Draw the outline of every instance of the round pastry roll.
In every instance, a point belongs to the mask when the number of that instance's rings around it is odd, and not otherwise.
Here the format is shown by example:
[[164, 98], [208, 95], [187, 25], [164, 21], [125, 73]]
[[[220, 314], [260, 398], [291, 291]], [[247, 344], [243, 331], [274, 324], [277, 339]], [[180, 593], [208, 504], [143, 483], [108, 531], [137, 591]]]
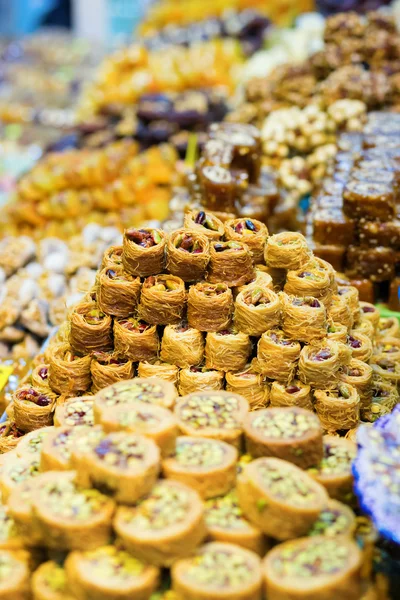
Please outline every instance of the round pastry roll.
[[69, 344], [64, 342], [53, 346], [49, 348], [49, 384], [52, 390], [59, 394], [76, 394], [87, 391], [91, 385], [91, 375], [90, 373], [91, 355], [80, 357], [74, 354]]
[[316, 536], [322, 535], [328, 537], [334, 537], [338, 535], [346, 535], [352, 537], [356, 528], [356, 517], [353, 511], [346, 505], [336, 500], [329, 500], [326, 507], [321, 512], [317, 520], [313, 525], [308, 533], [309, 536]]
[[0, 425], [0, 452], [3, 456], [17, 447], [21, 440], [22, 436], [24, 436], [24, 432], [20, 431], [15, 425], [16, 424], [8, 420], [1, 424]]
[[393, 337], [400, 338], [400, 324], [399, 320], [395, 317], [391, 317], [385, 318], [381, 317], [379, 320], [377, 332], [378, 337]]
[[135, 317], [126, 317], [128, 318], [114, 320], [114, 348], [117, 355], [126, 357], [133, 362], [153, 359], [157, 357], [159, 345], [159, 340], [156, 326], [147, 323]]
[[166, 478], [177, 480], [188, 485], [196, 490], [202, 498], [208, 499], [225, 494], [235, 485], [236, 477], [236, 465], [238, 458], [238, 452], [233, 446], [224, 442], [210, 438], [182, 436], [177, 439], [174, 455], [163, 461], [162, 466], [163, 473]]
[[72, 311], [69, 317], [70, 325], [70, 332], [69, 339], [71, 347], [74, 352], [83, 356], [94, 351], [106, 351], [111, 350], [113, 346], [112, 337], [112, 320], [110, 316], [101, 311], [96, 302], [84, 302], [76, 306]]
[[[375, 331], [373, 325], [371, 321], [362, 316], [360, 320], [356, 323], [353, 326], [353, 330], [359, 333], [361, 333], [365, 335], [370, 339], [374, 339], [375, 335]], [[346, 335], [346, 339], [345, 342], [347, 340], [347, 336]]]
[[281, 306], [279, 298], [275, 292], [256, 282], [246, 287], [236, 297], [235, 302], [234, 323], [236, 328], [243, 333], [253, 336], [260, 336], [266, 331], [279, 325], [281, 313]]
[[59, 550], [89, 550], [108, 543], [111, 535], [111, 522], [115, 507], [114, 502], [109, 498], [96, 490], [79, 488], [74, 481], [74, 472], [50, 472], [39, 475], [31, 493], [30, 503], [33, 517], [42, 533], [45, 546]]
[[284, 288], [286, 294], [298, 297], [312, 297], [319, 300], [327, 309], [331, 302], [332, 293], [331, 280], [329, 271], [316, 268], [311, 265], [307, 265], [303, 268], [296, 271], [288, 271]]
[[388, 357], [372, 356], [370, 364], [374, 372], [374, 376], [379, 378], [386, 383], [390, 383], [397, 386], [400, 379], [400, 364], [399, 362]]
[[255, 264], [255, 270], [254, 275], [251, 281], [247, 284], [233, 289], [233, 292], [235, 299], [239, 293], [256, 284], [264, 289], [268, 289], [273, 290], [275, 286], [272, 277], [269, 272], [269, 268], [262, 264]]
[[36, 389], [29, 385], [23, 385], [16, 390], [12, 396], [13, 415], [16, 427], [22, 431], [29, 432], [42, 427], [52, 425], [53, 419], [53, 409], [55, 398], [50, 389], [46, 392], [42, 389]]
[[309, 296], [305, 297], [289, 296], [282, 291], [279, 296], [282, 307], [283, 331], [288, 337], [302, 342], [311, 343], [326, 336], [327, 321], [326, 320], [326, 309], [322, 302], [316, 298]]
[[175, 403], [177, 396], [177, 391], [174, 385], [167, 381], [156, 378], [134, 378], [134, 379], [116, 383], [98, 392], [95, 397], [94, 408], [95, 422], [100, 424], [102, 416], [102, 411], [110, 407], [115, 407], [119, 405], [127, 405], [138, 401], [161, 406], [168, 409], [172, 409]]
[[210, 261], [208, 267], [208, 271], [207, 278], [210, 283], [224, 283], [230, 287], [235, 287], [243, 285], [251, 281], [254, 276], [254, 270], [252, 256], [248, 247], [245, 243], [233, 241], [217, 241], [210, 244]]
[[217, 332], [209, 332], [206, 337], [205, 354], [206, 367], [217, 370], [226, 371], [235, 371], [244, 369], [248, 361], [251, 351], [251, 341], [248, 335], [231, 328]]
[[238, 448], [240, 447], [242, 432], [242, 423], [249, 409], [247, 400], [239, 395], [221, 391], [207, 391], [190, 394], [180, 399], [174, 409], [180, 431], [185, 435], [196, 437], [208, 437], [227, 442]]
[[246, 464], [237, 479], [237, 490], [239, 503], [244, 515], [267, 535], [280, 540], [284, 540], [301, 536], [307, 533], [326, 504], [328, 496], [323, 486], [318, 483], [307, 473], [291, 463], [275, 458], [258, 458], [250, 463]]
[[128, 551], [134, 556], [141, 560], [157, 566], [168, 567], [178, 559], [187, 556], [200, 544], [206, 535], [203, 504], [197, 492], [183, 483], [171, 480], [160, 480], [147, 497], [134, 507], [119, 507], [114, 520], [114, 529]]
[[143, 435], [151, 439], [156, 443], [160, 450], [162, 457], [167, 457], [174, 452], [176, 440], [178, 433], [177, 421], [174, 415], [168, 409], [155, 405], [151, 405], [147, 403], [137, 401], [131, 404], [107, 408], [102, 411], [101, 416], [101, 424], [105, 432], [125, 431]]
[[343, 344], [326, 339], [321, 341], [317, 344], [306, 346], [301, 350], [298, 371], [299, 379], [304, 383], [312, 386], [325, 388], [326, 386], [333, 385], [337, 377], [340, 367], [350, 361], [350, 353], [345, 363], [343, 362], [344, 350], [345, 348]]
[[40, 458], [34, 455], [30, 456], [20, 457], [11, 452], [5, 459], [2, 468], [0, 482], [1, 495], [4, 502], [7, 502], [8, 499], [13, 490], [17, 488], [22, 483], [33, 478], [38, 476], [40, 472]]
[[356, 388], [346, 383], [341, 383], [328, 390], [315, 390], [314, 395], [316, 412], [321, 422], [323, 428], [327, 431], [335, 431], [351, 429], [358, 424], [360, 411], [360, 397]]
[[233, 544], [220, 542], [211, 542], [199, 548], [194, 556], [177, 561], [172, 567], [171, 572], [173, 590], [179, 598], [184, 598], [188, 600], [220, 600], [229, 598], [241, 600], [262, 600], [262, 581], [259, 556], [253, 552]]
[[244, 516], [238, 502], [236, 490], [231, 490], [228, 494], [215, 498], [207, 500], [205, 504], [205, 518], [208, 534], [208, 538], [213, 541], [233, 543], [244, 548], [251, 550], [261, 556], [264, 556], [268, 545], [267, 540], [261, 530], [252, 525]]
[[327, 332], [327, 338], [330, 340], [345, 343], [347, 342], [348, 328], [344, 325], [340, 323], [334, 322], [328, 323]]
[[18, 528], [13, 518], [10, 513], [8, 506], [0, 503], [0, 550], [19, 550], [24, 548], [24, 541], [18, 530]]
[[54, 425], [58, 427], [63, 426], [71, 427], [83, 425], [91, 426], [94, 422], [93, 407], [94, 396], [84, 396], [80, 397], [68, 398], [64, 403], [57, 406], [54, 415]]
[[344, 366], [339, 373], [340, 380], [356, 388], [360, 398], [360, 408], [362, 409], [368, 407], [371, 402], [373, 389], [372, 388], [373, 371], [371, 367], [363, 361], [355, 359], [352, 359], [349, 364]]
[[147, 361], [143, 361], [138, 364], [138, 377], [142, 378], [157, 377], [166, 381], [169, 381], [177, 386], [178, 380], [179, 369], [177, 366], [169, 364], [157, 359], [152, 359]]
[[50, 433], [54, 431], [53, 425], [48, 427], [40, 428], [25, 435], [21, 440], [16, 450], [16, 454], [21, 457], [32, 456], [40, 456], [41, 450], [44, 442]]
[[101, 266], [101, 268], [122, 268], [122, 256], [123, 250], [122, 246], [113, 245], [106, 249], [103, 255]]
[[347, 536], [337, 536], [333, 539], [322, 536], [316, 536], [286, 542], [277, 546], [268, 553], [263, 564], [266, 590], [268, 600], [285, 600], [289, 598], [295, 600], [305, 598], [309, 600], [329, 600], [342, 597], [351, 600], [358, 600], [361, 594], [360, 573], [362, 558], [361, 553], [356, 543]]
[[169, 235], [167, 245], [166, 268], [170, 273], [179, 277], [185, 281], [197, 281], [205, 278], [205, 273], [209, 260], [209, 240], [207, 236], [197, 231], [182, 228], [174, 231]]
[[31, 501], [35, 479], [27, 479], [12, 491], [7, 501], [8, 513], [11, 518], [14, 522], [17, 528], [18, 533], [25, 547], [40, 547], [44, 545], [43, 534], [37, 522], [32, 519]]
[[188, 322], [191, 327], [200, 331], [217, 331], [226, 329], [230, 324], [234, 306], [232, 291], [225, 283], [219, 283], [215, 284], [204, 282], [200, 282], [195, 285], [190, 286], [188, 294], [187, 316]]
[[50, 392], [49, 379], [49, 364], [39, 364], [32, 370], [31, 379], [32, 386], [37, 389], [42, 389], [46, 392]]
[[353, 286], [338, 286], [338, 290], [337, 294], [345, 301], [345, 303], [349, 306], [353, 322], [357, 322], [360, 318], [359, 295], [358, 289]]
[[266, 241], [268, 237], [268, 230], [265, 224], [255, 219], [247, 218], [239, 218], [235, 219], [230, 219], [225, 222], [225, 238], [228, 240], [240, 241], [246, 243], [251, 253], [254, 264], [258, 264], [264, 262], [264, 250]]
[[182, 318], [186, 303], [186, 292], [183, 280], [179, 277], [167, 274], [147, 277], [143, 283], [138, 311], [139, 318], [148, 323], [158, 325], [166, 325], [180, 322]]
[[347, 344], [351, 350], [352, 354], [352, 357], [361, 361], [368, 362], [371, 357], [373, 352], [372, 341], [364, 334], [358, 331], [351, 330], [347, 338]]
[[31, 583], [33, 595], [35, 600], [74, 600], [73, 596], [70, 593], [67, 577], [64, 567], [53, 561], [49, 561], [40, 565], [33, 574]]
[[30, 600], [31, 596], [30, 591], [30, 574], [28, 565], [23, 556], [18, 553], [6, 550], [0, 550], [0, 596], [6, 600]]
[[252, 366], [249, 363], [244, 370], [237, 372], [228, 372], [225, 374], [226, 378], [226, 390], [229, 392], [237, 393], [246, 398], [249, 403], [250, 409], [253, 410], [266, 407], [269, 402], [270, 390], [269, 385], [265, 382], [264, 377], [260, 374], [255, 372]]
[[86, 452], [84, 462], [81, 466], [93, 486], [101, 490], [106, 490], [118, 503], [132, 504], [149, 492], [157, 480], [160, 467], [160, 453], [157, 445], [152, 440], [140, 435], [123, 432], [114, 432], [106, 435]]
[[94, 353], [90, 368], [92, 379], [92, 386], [91, 391], [94, 393], [118, 381], [130, 379], [134, 376], [134, 369], [131, 361], [127, 358], [118, 356], [115, 352], [106, 353], [102, 352]]
[[127, 273], [120, 267], [108, 267], [101, 270], [98, 275], [97, 294], [97, 300], [100, 310], [106, 314], [120, 318], [126, 317], [133, 313], [138, 303], [141, 287], [141, 282], [139, 277], [135, 277]]
[[273, 329], [264, 333], [259, 340], [257, 348], [257, 359], [252, 363], [256, 371], [260, 372], [270, 379], [280, 381], [286, 383], [292, 379], [296, 370], [301, 350], [300, 342], [289, 339], [281, 330]]
[[326, 435], [323, 440], [324, 442], [324, 455], [322, 461], [314, 467], [308, 470], [309, 475], [325, 487], [330, 497], [348, 503], [353, 502], [353, 486], [352, 463], [356, 455], [357, 449], [356, 444], [350, 440], [335, 436]]
[[174, 325], [167, 325], [164, 330], [162, 339], [160, 357], [165, 362], [184, 368], [198, 365], [203, 361], [204, 353], [204, 340], [203, 335], [199, 330], [192, 328], [185, 322]]
[[140, 600], [148, 600], [159, 584], [159, 569], [155, 567], [142, 562], [132, 556], [124, 550], [111, 545], [84, 552], [72, 552], [68, 557], [65, 564], [69, 587], [76, 598], [96, 598], [96, 600], [111, 600], [115, 598], [122, 600], [129, 600], [133, 598]]
[[41, 471], [64, 471], [70, 469], [71, 450], [76, 444], [78, 438], [86, 435], [93, 430], [91, 426], [84, 426], [66, 427], [60, 427], [54, 428], [52, 432], [48, 435], [43, 443], [40, 455], [40, 465]]
[[185, 213], [184, 220], [184, 227], [187, 229], [196, 231], [204, 235], [211, 241], [221, 239], [225, 232], [224, 225], [220, 219], [216, 217], [213, 213], [201, 210], [193, 210]]
[[343, 297], [338, 294], [334, 294], [331, 300], [331, 304], [328, 310], [328, 316], [333, 322], [342, 324], [348, 329], [352, 328], [354, 321], [353, 314], [347, 301]]
[[311, 251], [304, 236], [300, 233], [288, 232], [284, 232], [273, 235], [268, 238], [265, 248], [265, 261], [267, 265], [273, 268], [292, 270], [300, 269], [309, 262], [311, 255]]
[[79, 435], [74, 436], [74, 443], [68, 446], [69, 462], [69, 470], [75, 470], [75, 483], [81, 487], [87, 488], [91, 487], [91, 481], [86, 466], [86, 454], [92, 450], [100, 441], [104, 439], [105, 433], [100, 425], [89, 427], [78, 427], [79, 431]]
[[204, 366], [192, 366], [192, 367], [180, 370], [179, 377], [179, 393], [181, 397], [191, 393], [208, 390], [222, 390], [224, 386], [224, 372], [211, 369]]
[[385, 358], [387, 357], [391, 360], [400, 361], [400, 339], [393, 337], [385, 337], [377, 340], [374, 350], [374, 354], [380, 358]]
[[243, 427], [245, 436], [247, 452], [254, 457], [266, 456], [279, 458], [290, 462], [304, 469], [318, 463], [323, 458], [323, 445], [322, 441], [323, 433], [318, 417], [310, 411], [297, 407], [280, 407], [263, 409], [249, 413], [245, 419]]
[[157, 274], [162, 272], [164, 267], [165, 261], [166, 234], [161, 229], [149, 228], [136, 229], [132, 228], [125, 231], [123, 241], [122, 263], [125, 271], [135, 276], [144, 277]]
[[299, 380], [295, 378], [290, 384], [286, 385], [277, 381], [272, 382], [270, 394], [270, 401], [271, 407], [288, 407], [295, 406], [309, 410], [313, 410], [311, 387], [303, 383]]
[[369, 320], [372, 324], [375, 332], [378, 328], [380, 319], [380, 314], [377, 308], [372, 304], [367, 302], [359, 301], [359, 307], [363, 318]]

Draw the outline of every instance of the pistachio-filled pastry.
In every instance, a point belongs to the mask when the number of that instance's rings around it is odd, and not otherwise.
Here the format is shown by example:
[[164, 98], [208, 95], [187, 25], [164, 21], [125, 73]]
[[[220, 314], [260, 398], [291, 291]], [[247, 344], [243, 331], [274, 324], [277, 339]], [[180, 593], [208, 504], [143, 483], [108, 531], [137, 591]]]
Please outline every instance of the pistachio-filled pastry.
[[103, 313], [120, 318], [124, 318], [135, 312], [139, 299], [141, 288], [141, 283], [140, 278], [127, 273], [120, 267], [108, 268], [110, 267], [101, 270], [98, 276], [97, 293], [97, 300], [99, 308]]
[[218, 241], [210, 243], [210, 260], [208, 268], [207, 280], [211, 283], [224, 283], [230, 287], [236, 287], [241, 286], [251, 281], [254, 276], [254, 270], [252, 256], [248, 247], [245, 243], [233, 241]]
[[255, 282], [246, 286], [236, 297], [235, 301], [234, 322], [235, 326], [239, 331], [252, 336], [259, 336], [268, 330], [279, 326], [281, 315], [281, 304], [278, 295], [261, 282]]
[[178, 597], [187, 600], [221, 600], [225, 599], [244, 600], [262, 600], [262, 581], [259, 556], [253, 552], [233, 544], [220, 542], [212, 542], [200, 547], [194, 556], [177, 561], [171, 569], [172, 585]]
[[204, 355], [204, 338], [202, 332], [189, 326], [187, 322], [183, 321], [181, 323], [173, 325], [167, 325], [164, 330], [162, 339], [160, 357], [165, 362], [182, 368], [186, 368], [198, 365], [202, 363]]
[[380, 318], [377, 331], [378, 338], [393, 337], [400, 338], [400, 324], [399, 320], [395, 317], [389, 317], [385, 318]]
[[284, 293], [298, 297], [312, 297], [321, 302], [327, 309], [331, 303], [332, 291], [330, 273], [328, 269], [320, 269], [311, 262], [303, 268], [295, 271], [288, 271], [284, 288]]
[[20, 553], [6, 550], [0, 550], [0, 597], [5, 600], [31, 600], [30, 587], [30, 574], [27, 562]]
[[340, 323], [336, 322], [330, 321], [327, 328], [327, 339], [335, 341], [345, 343], [347, 342], [348, 328], [344, 325]]
[[205, 273], [209, 260], [209, 240], [207, 236], [197, 231], [182, 228], [171, 233], [168, 238], [167, 246], [166, 265], [167, 269], [170, 273], [179, 277], [185, 281], [196, 281], [205, 279]]
[[183, 482], [196, 490], [203, 499], [211, 498], [225, 494], [235, 485], [236, 477], [236, 465], [238, 458], [238, 451], [231, 445], [216, 439], [186, 436], [182, 436], [177, 439], [174, 455], [162, 462], [163, 475], [167, 478]]
[[91, 376], [90, 372], [91, 356], [87, 355], [82, 357], [75, 355], [68, 343], [63, 342], [50, 347], [49, 350], [49, 383], [52, 390], [60, 394], [77, 394], [89, 390], [91, 383]]
[[53, 561], [49, 561], [40, 565], [33, 574], [32, 579], [32, 590], [34, 600], [74, 600], [74, 597], [70, 593], [67, 577], [64, 567]]
[[88, 434], [93, 431], [93, 427], [85, 425], [70, 427], [55, 427], [51, 433], [47, 436], [42, 445], [40, 456], [40, 465], [41, 471], [61, 471], [70, 470], [71, 466], [70, 462], [72, 449], [76, 446], [77, 441], [80, 437]]
[[8, 506], [0, 502], [0, 550], [16, 550], [24, 548], [24, 541], [18, 530], [18, 528], [13, 518], [10, 513]]
[[16, 454], [21, 457], [35, 456], [39, 457], [44, 442], [47, 437], [50, 433], [54, 431], [54, 426], [49, 426], [38, 429], [27, 434], [22, 438], [16, 450]]
[[164, 380], [172, 382], [176, 386], [178, 383], [179, 368], [176, 366], [162, 361], [156, 358], [148, 360], [143, 361], [138, 364], [138, 368], [137, 373], [138, 377], [142, 378], [157, 377]]
[[93, 408], [94, 396], [82, 396], [80, 397], [75, 397], [67, 399], [64, 403], [57, 406], [54, 415], [54, 425], [58, 427], [66, 426], [71, 427], [83, 425], [93, 425], [94, 421]]
[[18, 535], [22, 540], [24, 546], [29, 547], [42, 547], [44, 544], [43, 535], [37, 522], [32, 519], [31, 501], [34, 485], [34, 479], [27, 479], [12, 491], [7, 501], [8, 512], [15, 524]]
[[186, 303], [186, 293], [184, 281], [178, 276], [166, 274], [147, 277], [143, 282], [138, 310], [139, 318], [148, 323], [158, 325], [166, 325], [180, 322], [182, 318]]
[[207, 527], [208, 535], [211, 541], [226, 542], [232, 543], [252, 551], [263, 557], [268, 546], [267, 539], [260, 529], [251, 524], [244, 516], [238, 502], [237, 494], [235, 488], [225, 495], [207, 500], [205, 504], [205, 518]]
[[380, 319], [380, 312], [372, 303], [360, 301], [359, 303], [359, 307], [362, 314], [362, 318], [369, 320], [372, 324], [375, 332], [379, 331], [378, 330]]
[[85, 355], [94, 351], [106, 351], [111, 350], [113, 346], [112, 335], [112, 318], [101, 310], [95, 302], [86, 302], [77, 305], [72, 311], [70, 315], [70, 330], [69, 341], [72, 349], [76, 354]]
[[222, 238], [224, 234], [224, 225], [220, 219], [213, 214], [213, 213], [201, 210], [193, 210], [185, 213], [184, 220], [184, 228], [198, 232], [207, 237], [210, 241], [214, 240], [218, 240]]
[[332, 321], [344, 325], [348, 330], [352, 328], [354, 323], [354, 319], [352, 311], [350, 307], [345, 298], [338, 294], [334, 294], [331, 300], [331, 304], [328, 310], [328, 318]]
[[309, 410], [313, 410], [311, 387], [297, 379], [286, 385], [277, 381], [272, 382], [270, 394], [270, 401], [271, 407], [284, 407], [295, 406]]
[[72, 552], [68, 557], [65, 564], [69, 587], [77, 600], [132, 600], [149, 600], [151, 595], [157, 588], [159, 581], [159, 569], [135, 558], [123, 549], [118, 547], [109, 545], [83, 552]]
[[299, 600], [303, 599], [312, 600], [332, 600], [342, 598], [346, 600], [358, 600], [361, 596], [361, 585], [360, 572], [362, 560], [361, 553], [356, 543], [347, 536], [337, 536], [333, 539], [322, 536], [315, 536], [289, 541], [278, 545], [267, 554], [263, 566], [266, 589], [268, 600]]
[[348, 365], [345, 365], [341, 370], [339, 374], [340, 380], [344, 383], [353, 386], [358, 392], [360, 399], [360, 406], [361, 410], [370, 407], [373, 390], [373, 385], [372, 381], [373, 377], [373, 372], [372, 367], [360, 360], [353, 358]]
[[49, 364], [39, 364], [33, 368], [31, 376], [31, 382], [33, 387], [39, 390], [43, 390], [45, 392], [50, 392], [49, 379]]
[[267, 535], [280, 540], [284, 540], [301, 536], [307, 533], [327, 503], [328, 496], [323, 486], [318, 483], [307, 473], [291, 463], [275, 458], [259, 458], [244, 466], [237, 479], [237, 490], [239, 503], [244, 515]]
[[174, 385], [170, 382], [153, 377], [145, 379], [137, 378], [116, 383], [102, 390], [96, 394], [94, 404], [94, 413], [96, 423], [101, 423], [102, 411], [110, 407], [115, 407], [119, 405], [128, 405], [137, 401], [158, 405], [168, 409], [172, 409], [175, 403], [177, 396], [177, 391]]
[[139, 559], [154, 565], [168, 567], [178, 559], [188, 555], [202, 542], [206, 535], [203, 503], [197, 492], [183, 483], [171, 480], [160, 480], [154, 487], [149, 495], [134, 507], [119, 507], [114, 520], [114, 529], [126, 548], [131, 554]]
[[246, 398], [249, 403], [250, 410], [255, 410], [266, 407], [269, 403], [270, 393], [270, 388], [264, 377], [259, 373], [255, 372], [250, 363], [243, 370], [235, 372], [229, 372], [225, 373], [226, 381], [226, 391], [239, 394]]
[[244, 430], [247, 453], [254, 457], [268, 456], [282, 459], [290, 462], [304, 469], [318, 463], [323, 458], [323, 431], [318, 418], [313, 412], [297, 407], [287, 407], [283, 408], [269, 408], [255, 411], [248, 414], [244, 422]]
[[253, 360], [254, 369], [271, 379], [287, 383], [294, 377], [300, 355], [301, 349], [300, 343], [287, 337], [284, 332], [278, 329], [271, 329], [263, 334], [259, 340], [257, 348], [257, 358]]
[[320, 463], [311, 468], [307, 471], [315, 480], [325, 487], [330, 497], [346, 503], [352, 503], [354, 499], [352, 490], [353, 484], [352, 463], [356, 456], [357, 450], [356, 444], [351, 440], [335, 436], [326, 435], [323, 439], [324, 445], [324, 455]]
[[351, 508], [340, 502], [332, 499], [328, 502], [326, 507], [321, 512], [317, 520], [313, 525], [308, 533], [309, 536], [323, 535], [327, 537], [333, 537], [339, 535], [347, 535], [352, 537], [356, 529], [356, 517]]
[[1, 424], [0, 425], [0, 454], [5, 454], [15, 449], [19, 444], [21, 440], [24, 435], [24, 433], [16, 427], [14, 423], [8, 420]]
[[164, 267], [165, 259], [166, 233], [159, 229], [146, 227], [141, 229], [129, 229], [124, 232], [123, 245], [122, 261], [125, 271], [135, 276], [144, 277], [161, 273]]
[[350, 310], [353, 322], [354, 324], [359, 320], [360, 316], [359, 294], [358, 289], [353, 286], [347, 285], [349, 286], [338, 286], [338, 290], [337, 294], [343, 299], [348, 306]]
[[340, 430], [347, 430], [355, 427], [359, 423], [360, 407], [360, 397], [357, 388], [347, 383], [340, 382], [329, 390], [315, 390], [314, 394], [315, 402], [315, 409], [323, 428], [328, 432], [334, 432]]
[[111, 536], [111, 522], [115, 507], [114, 501], [96, 490], [82, 488], [74, 482], [75, 473], [50, 471], [37, 477], [31, 493], [30, 503], [32, 514], [32, 518], [42, 533], [45, 547], [61, 550], [89, 550], [108, 543]]
[[233, 297], [232, 290], [228, 287], [226, 283], [216, 283], [200, 282], [195, 285], [190, 286], [188, 294], [187, 315], [188, 322], [191, 327], [200, 331], [218, 331], [226, 329], [230, 324], [234, 308]]
[[114, 352], [98, 352], [93, 354], [93, 359], [91, 363], [90, 368], [92, 379], [92, 386], [91, 391], [95, 393], [104, 388], [117, 382], [122, 380], [131, 379], [134, 375], [134, 368], [131, 361], [128, 358], [119, 356]]
[[180, 396], [184, 396], [191, 393], [199, 391], [216, 390], [222, 390], [224, 386], [224, 372], [211, 369], [201, 365], [199, 366], [193, 366], [180, 370], [178, 387]]
[[48, 426], [53, 424], [53, 412], [55, 400], [55, 396], [50, 389], [46, 392], [41, 389], [37, 389], [29, 385], [23, 385], [16, 390], [12, 395], [14, 420], [17, 428], [25, 432], [29, 432], [39, 428]]
[[326, 316], [326, 309], [321, 300], [311, 296], [295, 296], [280, 292], [279, 296], [282, 309], [282, 319], [283, 323], [282, 328], [286, 336], [292, 339], [307, 343], [311, 343], [326, 336], [327, 323]]
[[264, 262], [264, 247], [269, 234], [265, 224], [255, 219], [249, 218], [239, 218], [237, 219], [229, 219], [224, 223], [225, 229], [225, 238], [228, 240], [240, 241], [246, 243], [251, 253], [254, 264], [259, 264]]
[[249, 408], [247, 400], [240, 395], [222, 391], [206, 391], [187, 395], [178, 401], [174, 409], [180, 431], [185, 435], [196, 437], [208, 437], [221, 440], [239, 448], [242, 435], [242, 426], [244, 418], [248, 412]]
[[347, 353], [344, 344], [326, 339], [312, 345], [304, 346], [301, 351], [298, 369], [299, 378], [303, 383], [322, 388], [333, 387], [338, 378], [338, 372], [342, 365], [349, 364], [351, 357], [351, 352]]
[[281, 268], [291, 270], [296, 270], [301, 268], [308, 263], [311, 257], [311, 252], [306, 240], [302, 234], [293, 232], [284, 232], [273, 235], [268, 238], [265, 248], [265, 261], [268, 266], [274, 268]]
[[159, 343], [159, 339], [156, 326], [139, 319], [135, 315], [121, 319], [115, 319], [113, 332], [114, 334], [114, 343], [115, 353], [119, 356], [123, 356], [134, 362], [154, 359], [158, 356]]
[[161, 455], [164, 459], [174, 453], [178, 432], [178, 427], [176, 418], [171, 411], [161, 406], [153, 405], [144, 402], [136, 401], [131, 404], [110, 407], [102, 411], [101, 418], [101, 424], [105, 432], [124, 431], [143, 435], [151, 439], [156, 443], [160, 450]]
[[371, 339], [366, 335], [359, 331], [351, 330], [347, 338], [347, 344], [351, 350], [352, 356], [355, 359], [362, 360], [360, 361], [368, 362], [371, 357], [373, 353], [373, 348]]
[[245, 368], [250, 356], [252, 345], [249, 335], [238, 331], [234, 328], [228, 328], [228, 329], [216, 332], [209, 332], [206, 337], [205, 354], [205, 363], [207, 368], [224, 371], [239, 371]]
[[13, 453], [11, 453], [5, 457], [0, 478], [0, 488], [3, 501], [6, 502], [13, 490], [17, 488], [22, 483], [39, 475], [40, 469], [40, 457], [36, 455], [20, 457]]

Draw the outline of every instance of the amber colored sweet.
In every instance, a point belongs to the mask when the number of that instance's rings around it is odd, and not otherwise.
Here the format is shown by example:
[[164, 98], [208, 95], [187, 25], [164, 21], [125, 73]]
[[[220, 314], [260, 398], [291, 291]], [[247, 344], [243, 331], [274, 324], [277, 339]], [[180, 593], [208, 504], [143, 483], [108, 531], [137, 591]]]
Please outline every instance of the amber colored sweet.
[[396, 253], [391, 249], [384, 247], [367, 248], [369, 249], [353, 246], [349, 246], [347, 254], [347, 266], [346, 273], [352, 278], [368, 278], [375, 282], [381, 282], [393, 279], [395, 272]]
[[331, 244], [335, 245], [339, 244], [345, 246], [353, 243], [354, 239], [354, 221], [351, 219], [345, 216], [341, 210], [324, 208], [317, 210], [314, 214], [314, 242], [327, 245]]

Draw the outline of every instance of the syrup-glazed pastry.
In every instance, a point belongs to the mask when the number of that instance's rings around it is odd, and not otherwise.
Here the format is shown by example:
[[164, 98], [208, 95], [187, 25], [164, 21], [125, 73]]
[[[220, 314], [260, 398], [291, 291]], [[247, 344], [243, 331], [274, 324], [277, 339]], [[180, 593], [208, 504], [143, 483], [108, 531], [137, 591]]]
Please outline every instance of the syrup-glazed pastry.
[[166, 234], [160, 229], [146, 228], [140, 229], [129, 229], [124, 232], [123, 244], [122, 261], [125, 271], [135, 276], [144, 277], [158, 274], [162, 272], [164, 267], [165, 259]]

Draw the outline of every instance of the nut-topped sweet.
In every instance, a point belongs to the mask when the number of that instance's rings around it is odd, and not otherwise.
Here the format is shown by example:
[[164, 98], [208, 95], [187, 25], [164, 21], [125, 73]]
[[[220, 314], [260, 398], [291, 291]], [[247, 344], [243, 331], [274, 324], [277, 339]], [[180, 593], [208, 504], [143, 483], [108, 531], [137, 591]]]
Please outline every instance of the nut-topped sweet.
[[92, 426], [94, 422], [93, 405], [93, 396], [83, 396], [68, 399], [65, 403], [57, 406], [54, 417], [54, 424], [57, 426], [68, 426], [68, 427], [84, 425]]
[[346, 505], [336, 500], [330, 500], [325, 508], [321, 512], [317, 520], [313, 525], [308, 533], [309, 536], [323, 535], [329, 537], [333, 537], [339, 535], [347, 535], [352, 536], [356, 528], [356, 517], [353, 511]]
[[0, 550], [0, 595], [6, 600], [30, 600], [30, 596], [29, 567], [26, 558], [22, 555], [6, 550]]
[[53, 561], [42, 563], [34, 573], [32, 579], [32, 590], [35, 598], [39, 600], [73, 600], [73, 598], [69, 592], [67, 577], [64, 567]]

